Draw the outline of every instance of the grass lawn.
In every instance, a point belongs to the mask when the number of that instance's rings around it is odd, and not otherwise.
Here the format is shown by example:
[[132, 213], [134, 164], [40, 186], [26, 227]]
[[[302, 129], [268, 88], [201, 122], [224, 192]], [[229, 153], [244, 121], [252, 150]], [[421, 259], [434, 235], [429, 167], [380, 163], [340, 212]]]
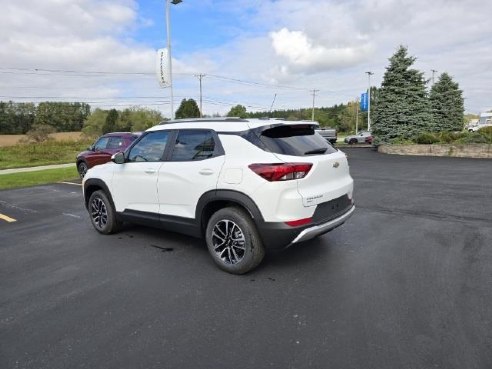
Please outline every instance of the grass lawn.
[[76, 141], [70, 140], [58, 141], [53, 140], [36, 144], [19, 144], [11, 146], [0, 147], [0, 169], [20, 168], [25, 167], [31, 167], [43, 165], [71, 163], [75, 163], [76, 155], [87, 148], [92, 142], [88, 140], [80, 140]]
[[0, 189], [9, 189], [23, 187], [27, 187], [64, 181], [68, 181], [75, 180], [79, 178], [75, 165], [72, 167], [66, 168], [52, 169], [30, 172], [17, 173], [0, 175]]

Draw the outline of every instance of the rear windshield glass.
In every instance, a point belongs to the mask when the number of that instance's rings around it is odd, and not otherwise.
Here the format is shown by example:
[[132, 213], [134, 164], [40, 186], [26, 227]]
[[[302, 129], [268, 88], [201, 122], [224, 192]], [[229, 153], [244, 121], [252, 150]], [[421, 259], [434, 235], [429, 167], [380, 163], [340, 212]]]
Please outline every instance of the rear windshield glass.
[[279, 154], [298, 156], [319, 155], [332, 153], [337, 151], [323, 138], [314, 131], [314, 126], [308, 125], [284, 125], [268, 129], [262, 132], [260, 139], [269, 151]]

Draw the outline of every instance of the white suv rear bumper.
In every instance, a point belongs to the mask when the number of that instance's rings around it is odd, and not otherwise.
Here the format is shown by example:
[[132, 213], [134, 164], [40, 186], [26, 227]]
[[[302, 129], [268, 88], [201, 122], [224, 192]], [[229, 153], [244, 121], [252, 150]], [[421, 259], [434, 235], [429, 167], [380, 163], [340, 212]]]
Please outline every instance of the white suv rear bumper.
[[306, 241], [331, 230], [343, 224], [353, 213], [355, 209], [355, 206], [352, 206], [349, 210], [339, 217], [325, 223], [304, 229], [291, 243], [292, 244], [301, 242]]

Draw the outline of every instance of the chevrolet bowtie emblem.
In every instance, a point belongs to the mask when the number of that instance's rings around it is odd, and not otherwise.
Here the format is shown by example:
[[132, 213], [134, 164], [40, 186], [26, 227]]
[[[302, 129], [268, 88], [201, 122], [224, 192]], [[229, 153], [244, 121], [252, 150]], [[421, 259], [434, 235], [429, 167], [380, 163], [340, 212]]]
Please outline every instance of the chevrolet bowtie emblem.
[[340, 166], [339, 162], [335, 162], [333, 165], [334, 168], [338, 168]]

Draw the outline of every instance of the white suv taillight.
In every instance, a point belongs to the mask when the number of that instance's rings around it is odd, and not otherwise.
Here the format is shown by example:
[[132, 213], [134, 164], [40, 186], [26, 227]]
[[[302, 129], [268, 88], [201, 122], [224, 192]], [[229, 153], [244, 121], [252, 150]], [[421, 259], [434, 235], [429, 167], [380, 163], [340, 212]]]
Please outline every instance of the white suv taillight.
[[268, 164], [252, 164], [248, 167], [257, 174], [267, 180], [271, 182], [276, 181], [284, 181], [304, 178], [309, 172], [312, 167], [313, 163], [272, 163]]

